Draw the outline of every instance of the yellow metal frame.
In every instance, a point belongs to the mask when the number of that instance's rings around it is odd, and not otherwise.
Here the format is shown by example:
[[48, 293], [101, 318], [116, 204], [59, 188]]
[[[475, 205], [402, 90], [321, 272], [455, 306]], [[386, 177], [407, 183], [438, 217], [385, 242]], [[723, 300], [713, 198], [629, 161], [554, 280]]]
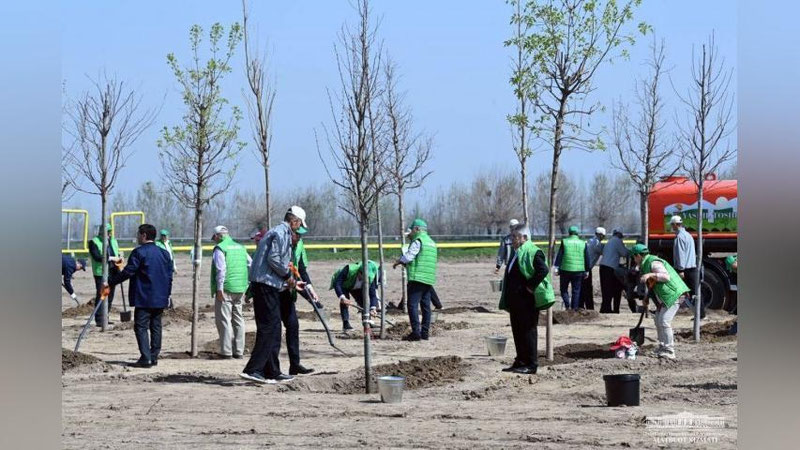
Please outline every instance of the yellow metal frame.
[[[145, 213], [142, 211], [125, 211], [121, 212], [112, 212], [110, 216], [110, 223], [112, 227], [112, 234], [115, 227], [114, 223], [116, 218], [122, 216], [139, 216], [141, 219], [140, 225], [145, 223]], [[121, 246], [120, 251], [128, 252], [134, 249], [134, 247], [130, 247], [122, 248]], [[117, 238], [117, 236], [113, 236]]]
[[84, 217], [84, 227], [83, 248], [78, 248], [62, 249], [62, 253], [84, 252], [88, 252], [88, 240], [89, 218], [89, 213], [87, 210], [77, 209], [62, 209], [62, 214], [82, 214]]

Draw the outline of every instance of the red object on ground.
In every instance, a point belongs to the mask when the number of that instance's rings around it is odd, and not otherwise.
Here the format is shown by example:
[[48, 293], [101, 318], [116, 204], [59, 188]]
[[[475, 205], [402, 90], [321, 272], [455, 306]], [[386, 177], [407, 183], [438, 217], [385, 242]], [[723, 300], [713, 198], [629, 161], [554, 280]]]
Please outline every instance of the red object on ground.
[[610, 348], [611, 351], [616, 350], [623, 347], [627, 349], [628, 348], [632, 347], [633, 344], [630, 338], [626, 336], [622, 336], [617, 339], [617, 341]]

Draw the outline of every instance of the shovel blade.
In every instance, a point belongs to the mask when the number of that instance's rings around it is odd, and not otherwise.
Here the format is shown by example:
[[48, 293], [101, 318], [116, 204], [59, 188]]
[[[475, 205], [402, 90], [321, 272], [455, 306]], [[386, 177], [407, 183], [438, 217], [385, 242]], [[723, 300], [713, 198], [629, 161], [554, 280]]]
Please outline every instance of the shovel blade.
[[645, 338], [645, 332], [644, 328], [639, 327], [637, 328], [633, 328], [629, 329], [629, 338], [639, 346], [643, 345]]

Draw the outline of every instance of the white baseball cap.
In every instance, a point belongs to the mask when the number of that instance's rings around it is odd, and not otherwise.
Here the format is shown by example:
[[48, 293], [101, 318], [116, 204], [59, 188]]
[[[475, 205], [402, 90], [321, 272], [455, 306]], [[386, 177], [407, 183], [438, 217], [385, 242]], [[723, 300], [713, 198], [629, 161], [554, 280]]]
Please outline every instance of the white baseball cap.
[[308, 228], [308, 226], [306, 222], [306, 213], [302, 207], [294, 205], [296, 206], [291, 206], [288, 211], [288, 213], [293, 215], [296, 217], [301, 220], [302, 225], [304, 228]]
[[673, 215], [670, 220], [670, 224], [682, 224], [682, 220], [681, 216], [677, 215]]
[[214, 233], [214, 234], [227, 233], [229, 231], [226, 226], [220, 225], [218, 226], [217, 226], [213, 229]]
[[516, 219], [511, 219], [509, 223], [509, 227], [511, 227], [515, 226], [519, 224], [519, 221]]
[[595, 229], [595, 233], [598, 234], [606, 235], [606, 231], [604, 227], [598, 227]]

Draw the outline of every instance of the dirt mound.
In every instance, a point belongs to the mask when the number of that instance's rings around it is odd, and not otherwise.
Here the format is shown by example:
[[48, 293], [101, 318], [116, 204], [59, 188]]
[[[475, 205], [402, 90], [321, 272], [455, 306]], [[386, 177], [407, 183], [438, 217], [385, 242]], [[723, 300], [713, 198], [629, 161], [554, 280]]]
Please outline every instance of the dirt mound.
[[[419, 389], [446, 384], [457, 381], [463, 378], [469, 366], [459, 356], [441, 356], [432, 358], [413, 359], [392, 364], [381, 365], [373, 367], [372, 387], [377, 391], [377, 376], [405, 376], [405, 389], [410, 390]], [[359, 394], [365, 392], [365, 387], [363, 371], [357, 370], [336, 379], [330, 387], [334, 392], [344, 394]]]
[[62, 348], [62, 374], [67, 371], [81, 366], [96, 365], [94, 364], [105, 366], [106, 364], [98, 358], [91, 355]]
[[94, 309], [94, 305], [91, 304], [91, 302], [87, 302], [78, 306], [69, 308], [63, 311], [62, 312], [62, 317], [74, 318], [83, 317], [88, 317], [92, 313]]
[[[470, 328], [469, 323], [463, 321], [455, 322], [448, 322], [440, 321], [431, 324], [430, 336], [439, 336], [445, 331], [466, 329]], [[386, 333], [386, 340], [400, 340], [405, 336], [411, 333], [411, 325], [407, 322], [394, 321], [395, 326], [387, 326]], [[338, 337], [342, 339], [363, 339], [363, 334], [358, 330], [354, 330], [348, 333], [341, 333]], [[380, 331], [378, 326], [373, 331], [373, 337], [380, 340]]]
[[589, 322], [599, 320], [600, 316], [599, 312], [594, 310], [580, 310], [576, 311], [568, 310], [553, 311], [553, 323], [556, 324], [568, 325], [573, 323], [582, 322]]
[[[736, 319], [731, 319], [723, 322], [714, 322], [701, 325], [700, 331], [701, 335], [701, 342], [722, 342], [735, 341], [738, 337], [735, 335], [730, 335], [729, 332], [730, 327], [732, 326]], [[694, 337], [692, 328], [675, 332], [675, 338], [679, 341], [692, 341]]]
[[588, 343], [579, 343], [560, 346], [554, 348], [554, 357], [553, 361], [548, 361], [543, 351], [539, 356], [539, 364], [543, 366], [572, 363], [584, 359], [605, 359], [615, 357], [614, 352], [610, 350], [611, 343], [603, 345]]
[[[245, 332], [245, 345], [244, 354], [248, 354], [251, 353], [255, 343], [256, 332]], [[208, 341], [201, 347], [202, 351], [216, 354], [220, 350], [219, 343], [219, 339], [214, 339], [216, 340]]]
[[444, 308], [438, 311], [444, 314], [456, 314], [468, 312], [488, 313], [492, 313], [496, 312], [482, 306], [476, 306], [474, 307], [456, 307]]

